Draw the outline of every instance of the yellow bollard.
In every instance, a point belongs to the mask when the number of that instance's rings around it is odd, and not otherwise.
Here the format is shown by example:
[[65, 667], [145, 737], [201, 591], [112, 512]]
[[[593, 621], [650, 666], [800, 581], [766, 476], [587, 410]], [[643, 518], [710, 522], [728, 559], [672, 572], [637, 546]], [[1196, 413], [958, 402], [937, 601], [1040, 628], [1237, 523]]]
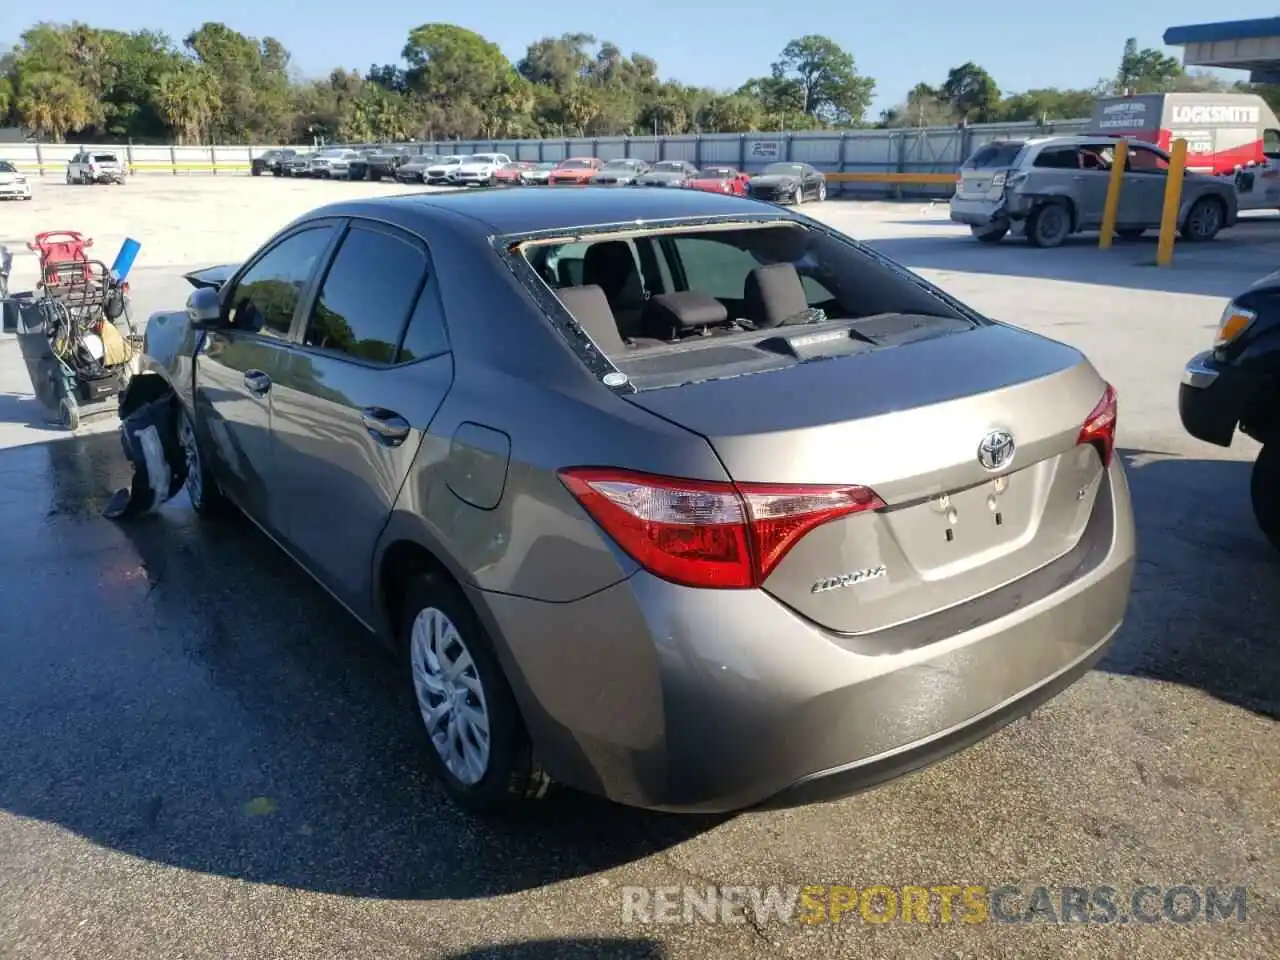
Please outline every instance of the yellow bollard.
[[1172, 141], [1158, 245], [1157, 266], [1168, 266], [1173, 258], [1175, 235], [1177, 230], [1187, 150], [1187, 141], [1181, 138]]
[[1119, 203], [1127, 161], [1127, 141], [1121, 140], [1115, 144], [1113, 163], [1110, 173], [1107, 195], [1105, 201], [1099, 244], [1099, 249], [1109, 249], [1113, 244]]

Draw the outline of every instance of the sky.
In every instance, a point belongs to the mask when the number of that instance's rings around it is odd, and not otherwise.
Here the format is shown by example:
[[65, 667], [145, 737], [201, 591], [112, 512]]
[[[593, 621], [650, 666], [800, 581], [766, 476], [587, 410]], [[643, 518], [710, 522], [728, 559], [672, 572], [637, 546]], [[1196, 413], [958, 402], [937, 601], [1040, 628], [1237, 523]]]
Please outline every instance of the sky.
[[[988, 70], [1005, 93], [1039, 87], [1084, 87], [1115, 73], [1126, 37], [1137, 37], [1140, 47], [1159, 46], [1168, 26], [1273, 16], [1275, 6], [1259, 0], [1119, 0], [1094, 5], [1075, 2], [967, 4], [951, 0], [917, 0], [908, 7], [891, 2], [836, 3], [831, 5], [781, 4], [773, 0], [743, 0], [722, 4], [643, 4], [530, 2], [526, 0], [481, 0], [450, 16], [430, 13], [431, 6], [409, 0], [378, 0], [363, 6], [344, 0], [310, 0], [298, 5], [258, 0], [130, 0], [126, 3], [92, 4], [84, 0], [42, 0], [38, 4], [0, 3], [0, 45], [9, 46], [36, 19], [65, 22], [78, 18], [100, 27], [162, 30], [178, 41], [205, 20], [218, 20], [249, 36], [275, 36], [292, 52], [294, 66], [309, 76], [322, 76], [335, 66], [364, 70], [373, 62], [398, 61], [408, 30], [425, 22], [450, 22], [474, 30], [497, 44], [514, 63], [536, 38], [580, 31], [657, 60], [662, 77], [702, 86], [733, 89], [752, 76], [764, 75], [788, 40], [810, 33], [826, 34], [854, 56], [859, 72], [878, 81], [870, 119], [901, 101], [916, 82], [942, 83], [950, 67], [972, 60]], [[846, 10], [842, 16], [825, 18], [809, 11]]]

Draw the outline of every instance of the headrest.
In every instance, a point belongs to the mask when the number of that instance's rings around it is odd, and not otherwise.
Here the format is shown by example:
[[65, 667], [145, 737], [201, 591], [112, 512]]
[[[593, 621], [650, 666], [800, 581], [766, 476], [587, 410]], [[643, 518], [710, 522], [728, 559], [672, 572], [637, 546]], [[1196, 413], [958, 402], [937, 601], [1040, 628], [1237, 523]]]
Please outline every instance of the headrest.
[[681, 291], [652, 296], [646, 303], [643, 325], [649, 336], [669, 338], [692, 331], [727, 323], [728, 315], [725, 306], [709, 294], [698, 291]]
[[625, 344], [620, 334], [615, 317], [602, 288], [596, 285], [561, 288], [556, 291], [558, 298], [604, 353], [609, 354], [625, 351]]
[[757, 327], [770, 328], [808, 309], [807, 299], [798, 273], [793, 265], [788, 263], [777, 263], [757, 267], [748, 274], [744, 288], [744, 300], [748, 316]]

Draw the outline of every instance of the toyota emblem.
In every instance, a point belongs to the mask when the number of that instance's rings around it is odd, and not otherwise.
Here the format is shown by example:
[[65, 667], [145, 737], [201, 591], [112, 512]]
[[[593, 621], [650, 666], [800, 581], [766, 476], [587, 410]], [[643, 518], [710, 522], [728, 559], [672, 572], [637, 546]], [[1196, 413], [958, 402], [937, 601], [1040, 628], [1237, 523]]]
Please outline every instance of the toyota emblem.
[[1015, 452], [1015, 442], [1011, 433], [1004, 430], [996, 430], [988, 433], [981, 441], [978, 447], [978, 461], [983, 468], [989, 471], [999, 471], [1010, 465], [1013, 460]]

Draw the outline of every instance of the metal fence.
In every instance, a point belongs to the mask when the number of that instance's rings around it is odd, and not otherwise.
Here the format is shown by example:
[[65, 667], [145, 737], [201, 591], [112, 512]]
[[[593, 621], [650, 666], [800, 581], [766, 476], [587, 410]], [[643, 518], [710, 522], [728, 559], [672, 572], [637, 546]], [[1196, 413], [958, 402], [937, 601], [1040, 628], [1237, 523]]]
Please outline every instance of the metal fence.
[[[419, 154], [503, 153], [515, 160], [540, 162], [557, 161], [570, 157], [633, 158], [649, 161], [686, 160], [698, 165], [716, 164], [733, 165], [751, 174], [778, 160], [805, 162], [827, 173], [892, 174], [953, 174], [963, 160], [982, 145], [995, 139], [1053, 133], [1070, 134], [1084, 131], [1090, 123], [1086, 118], [1041, 124], [1030, 122], [911, 129], [691, 135], [656, 137], [559, 138], [535, 140], [486, 140], [419, 142], [399, 145]], [[141, 146], [97, 147], [122, 152], [133, 174], [245, 173], [252, 158], [271, 148], [267, 145], [187, 147]], [[24, 170], [44, 176], [63, 176], [67, 162], [81, 149], [79, 145], [22, 144], [0, 145], [0, 155]], [[834, 184], [831, 192], [872, 197], [894, 194], [950, 194], [949, 185], [859, 182]], [[361, 149], [382, 145], [364, 143], [346, 145]]]

